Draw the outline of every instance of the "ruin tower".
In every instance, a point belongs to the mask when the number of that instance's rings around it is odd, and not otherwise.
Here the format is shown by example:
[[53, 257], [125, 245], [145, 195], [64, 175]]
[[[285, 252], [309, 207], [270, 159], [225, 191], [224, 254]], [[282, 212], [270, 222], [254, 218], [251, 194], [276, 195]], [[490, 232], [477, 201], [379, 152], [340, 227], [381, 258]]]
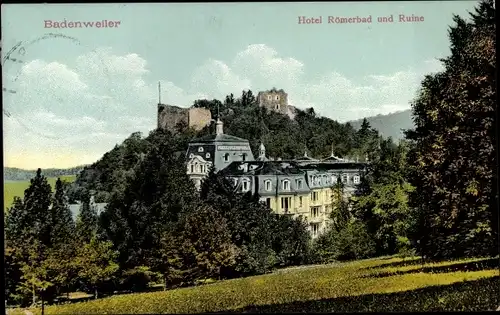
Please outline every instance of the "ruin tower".
[[278, 90], [275, 88], [267, 91], [258, 92], [257, 99], [259, 106], [264, 107], [271, 111], [275, 111], [283, 114], [287, 114], [288, 108], [288, 94], [283, 91], [282, 89]]
[[159, 92], [159, 97], [157, 119], [157, 128], [174, 131], [177, 124], [182, 122], [188, 126], [193, 128], [196, 130], [200, 130], [211, 123], [211, 114], [209, 109], [203, 108], [185, 108], [166, 104], [161, 102], [161, 87], [159, 82], [158, 86]]

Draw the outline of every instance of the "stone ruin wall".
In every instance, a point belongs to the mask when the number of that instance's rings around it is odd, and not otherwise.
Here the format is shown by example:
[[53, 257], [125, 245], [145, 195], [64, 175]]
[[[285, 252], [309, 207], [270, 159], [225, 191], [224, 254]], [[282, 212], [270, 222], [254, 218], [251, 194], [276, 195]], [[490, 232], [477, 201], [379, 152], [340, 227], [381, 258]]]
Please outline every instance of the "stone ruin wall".
[[210, 124], [212, 119], [210, 110], [205, 108], [190, 108], [188, 111], [188, 125], [196, 130], [200, 130], [204, 128], [206, 126]]
[[211, 115], [210, 110], [203, 108], [183, 108], [175, 106], [163, 104], [158, 104], [158, 118], [157, 127], [163, 129], [174, 131], [175, 126], [181, 121], [185, 123], [196, 130], [200, 130], [211, 122]]
[[288, 94], [281, 90], [272, 89], [268, 91], [263, 91], [258, 93], [257, 99], [259, 106], [264, 107], [271, 111], [277, 112], [290, 117], [290, 119], [294, 119], [296, 112], [296, 108], [288, 104]]

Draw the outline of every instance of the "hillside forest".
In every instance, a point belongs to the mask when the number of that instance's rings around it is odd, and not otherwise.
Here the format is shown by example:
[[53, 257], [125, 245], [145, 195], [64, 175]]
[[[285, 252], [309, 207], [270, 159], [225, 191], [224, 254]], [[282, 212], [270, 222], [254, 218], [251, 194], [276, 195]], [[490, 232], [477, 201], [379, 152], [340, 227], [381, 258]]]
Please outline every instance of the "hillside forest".
[[[243, 91], [240, 96], [229, 95], [223, 100], [197, 100], [192, 106], [209, 108], [215, 116], [219, 107], [225, 133], [250, 140], [251, 149], [256, 152], [261, 141], [265, 144], [268, 156], [285, 159], [302, 156], [306, 149], [309, 156], [326, 157], [333, 153], [338, 156], [370, 161], [368, 169], [352, 198], [333, 198], [332, 225], [328, 231], [312, 242], [304, 222], [285, 216], [276, 215], [255, 195], [234, 193], [231, 182], [211, 171], [198, 194], [185, 172], [184, 153], [190, 140], [211, 133], [213, 125], [197, 132], [182, 124], [177, 125], [175, 131], [155, 130], [146, 136], [135, 132], [90, 166], [84, 166], [72, 186], [58, 181], [53, 192], [43, 171], [37, 171], [24, 195], [17, 197], [5, 215], [6, 279], [5, 293], [9, 304], [29, 305], [42, 299], [49, 303], [65, 293], [80, 290], [93, 293], [96, 298], [117, 291], [143, 291], [152, 283], [162, 284], [164, 289], [198, 284], [207, 281], [267, 273], [282, 267], [398, 254], [421, 256], [425, 261], [464, 257], [493, 256], [498, 254], [498, 223], [495, 116], [496, 108], [495, 10], [493, 1], [483, 0], [467, 20], [457, 16], [449, 30], [451, 54], [442, 60], [444, 71], [426, 76], [412, 104], [415, 129], [405, 131], [406, 139], [396, 143], [390, 138], [383, 138], [365, 119], [359, 129], [317, 115], [312, 108], [298, 112], [294, 120], [257, 106], [253, 91]], [[67, 205], [76, 200], [82, 201], [82, 209], [75, 223]], [[90, 202], [91, 195], [99, 202], [109, 203], [100, 216]], [[332, 196], [343, 196], [341, 183], [332, 186]]]

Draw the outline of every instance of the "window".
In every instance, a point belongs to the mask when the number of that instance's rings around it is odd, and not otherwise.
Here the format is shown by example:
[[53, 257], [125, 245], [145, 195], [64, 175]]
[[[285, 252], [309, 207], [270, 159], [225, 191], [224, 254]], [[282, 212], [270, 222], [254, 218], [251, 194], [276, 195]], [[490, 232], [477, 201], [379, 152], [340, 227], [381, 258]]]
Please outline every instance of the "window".
[[291, 207], [291, 197], [282, 197], [281, 200], [281, 207], [285, 213], [289, 211]]
[[233, 178], [233, 182], [234, 186], [237, 186], [238, 182], [238, 179], [237, 178]]
[[247, 155], [248, 154], [244, 153], [242, 155], [242, 161], [246, 161], [246, 157]]
[[347, 174], [343, 174], [342, 177], [342, 183], [345, 183], [343, 184], [347, 183], [348, 179], [348, 175]]
[[243, 182], [242, 180], [242, 192], [246, 192], [250, 190], [250, 182], [248, 180], [244, 180]]
[[331, 178], [332, 185], [338, 184], [337, 183], [337, 177], [334, 175], [332, 175]]
[[318, 193], [316, 192], [312, 192], [312, 193], [311, 197], [312, 201], [317, 201], [318, 199]]
[[211, 157], [210, 153], [206, 153], [206, 155], [205, 155], [207, 159]]
[[297, 182], [296, 183], [297, 189], [302, 189], [302, 181], [303, 180], [299, 179], [295, 181]]
[[288, 180], [283, 180], [283, 190], [288, 191], [290, 190], [290, 181]]
[[200, 172], [203, 173], [204, 173], [204, 165], [200, 165]]
[[318, 234], [319, 229], [319, 225], [317, 224], [311, 224], [311, 231], [314, 237], [315, 236]]
[[199, 147], [198, 150], [198, 152], [203, 152], [204, 151], [203, 147]]
[[276, 110], [279, 110], [280, 108], [279, 104], [276, 104], [275, 107]]
[[189, 158], [194, 158], [194, 154], [192, 152], [189, 156]]
[[354, 175], [353, 181], [354, 179], [354, 184], [359, 184], [360, 182], [360, 177], [361, 176], [357, 175], [355, 177]]
[[303, 205], [303, 197], [301, 196], [299, 196], [299, 207], [302, 207]]
[[280, 98], [279, 95], [276, 95], [275, 98], [277, 100], [281, 99]]
[[314, 218], [315, 218], [319, 216], [319, 211], [320, 213], [319, 207], [312, 207], [311, 210], [311, 217]]
[[194, 173], [195, 169], [193, 164], [190, 165], [191, 173]]
[[268, 208], [271, 208], [271, 198], [266, 198], [266, 204]]
[[268, 95], [268, 100], [272, 100], [272, 96], [270, 95]]
[[265, 183], [265, 189], [266, 191], [270, 191], [272, 188], [271, 180], [266, 180]]
[[224, 161], [227, 162], [229, 161], [229, 153], [225, 153], [224, 156]]

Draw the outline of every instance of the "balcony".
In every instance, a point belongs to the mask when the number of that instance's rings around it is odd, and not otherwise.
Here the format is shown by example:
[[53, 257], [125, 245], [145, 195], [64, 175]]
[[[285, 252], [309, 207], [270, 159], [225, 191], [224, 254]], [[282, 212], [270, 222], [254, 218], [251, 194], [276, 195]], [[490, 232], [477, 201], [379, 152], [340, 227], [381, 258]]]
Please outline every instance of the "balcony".
[[321, 215], [317, 215], [319, 216], [313, 216], [315, 217], [310, 216], [309, 218], [309, 222], [312, 223], [322, 223], [324, 221], [324, 217]]
[[292, 211], [292, 208], [284, 208], [283, 209], [282, 208], [283, 214], [287, 215], [291, 215], [295, 214], [295, 211]]

